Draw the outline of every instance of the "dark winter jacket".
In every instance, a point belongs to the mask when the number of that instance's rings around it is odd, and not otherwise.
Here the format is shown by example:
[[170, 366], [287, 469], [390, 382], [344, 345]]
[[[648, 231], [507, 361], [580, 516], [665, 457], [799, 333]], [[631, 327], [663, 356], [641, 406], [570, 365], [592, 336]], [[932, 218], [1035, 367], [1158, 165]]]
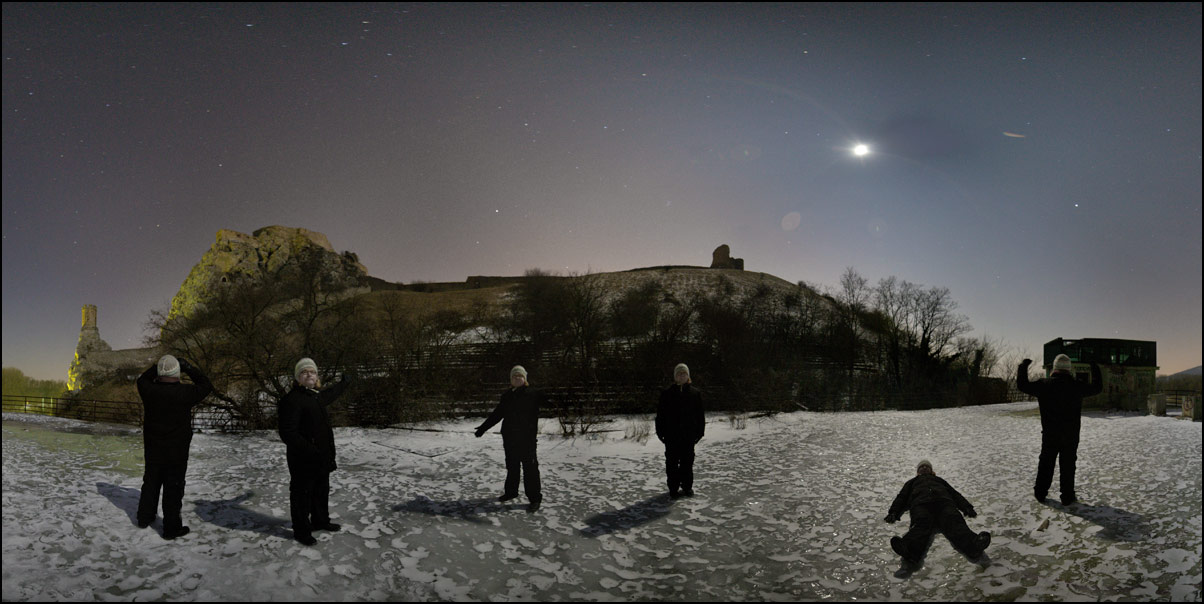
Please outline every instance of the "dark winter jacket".
[[513, 388], [503, 393], [499, 404], [483, 423], [476, 430], [482, 433], [502, 421], [501, 433], [505, 443], [517, 445], [531, 445], [535, 443], [538, 431], [538, 421], [540, 408], [543, 402], [543, 396], [541, 392], [526, 385], [517, 388]]
[[1071, 374], [1062, 372], [1055, 373], [1048, 378], [1030, 382], [1027, 373], [1027, 365], [1022, 365], [1017, 374], [1017, 386], [1022, 392], [1037, 397], [1041, 415], [1042, 429], [1044, 433], [1067, 433], [1077, 437], [1081, 424], [1081, 412], [1083, 398], [1099, 394], [1102, 390], [1102, 377], [1099, 364], [1091, 363], [1092, 383], [1084, 383], [1075, 379]]
[[144, 409], [144, 423], [143, 430], [145, 463], [150, 464], [179, 464], [188, 462], [189, 449], [193, 433], [191, 410], [213, 391], [213, 387], [208, 378], [193, 366], [182, 363], [180, 368], [192, 379], [193, 385], [179, 382], [159, 382], [157, 365], [153, 365], [137, 378], [136, 384]]
[[971, 516], [975, 515], [974, 507], [956, 490], [943, 479], [935, 475], [929, 474], [920, 474], [906, 482], [890, 507], [889, 514], [896, 519], [900, 518], [903, 512], [909, 511], [918, 506], [943, 503], [953, 505], [964, 514]]
[[287, 458], [290, 472], [333, 472], [337, 467], [335, 460], [335, 449], [333, 432], [326, 409], [331, 404], [346, 390], [349, 381], [345, 376], [339, 383], [322, 391], [308, 389], [295, 382], [292, 390], [278, 402], [278, 429], [281, 439], [287, 446]]
[[657, 437], [663, 442], [673, 444], [687, 443], [692, 444], [697, 442], [703, 437], [705, 429], [705, 416], [700, 392], [689, 384], [681, 385], [673, 384], [661, 392], [655, 423]]

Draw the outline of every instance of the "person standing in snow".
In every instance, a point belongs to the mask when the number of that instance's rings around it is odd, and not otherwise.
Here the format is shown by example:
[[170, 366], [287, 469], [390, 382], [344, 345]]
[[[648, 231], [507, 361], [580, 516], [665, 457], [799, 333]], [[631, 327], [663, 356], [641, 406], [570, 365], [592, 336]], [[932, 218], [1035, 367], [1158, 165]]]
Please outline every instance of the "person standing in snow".
[[[153, 522], [157, 511], [162, 489], [163, 537], [169, 540], [188, 534], [190, 529], [182, 524], [181, 511], [192, 431], [192, 409], [213, 391], [213, 386], [205, 375], [182, 358], [178, 359], [170, 354], [163, 356], [137, 378], [136, 386], [144, 408], [144, 424], [143, 428], [145, 467], [144, 478], [136, 517], [138, 528], [145, 528]], [[181, 370], [191, 378], [192, 384], [180, 383]]]
[[908, 532], [902, 537], [895, 536], [890, 539], [891, 548], [901, 556], [908, 567], [914, 570], [925, 556], [934, 534], [938, 531], [943, 533], [954, 548], [972, 560], [978, 560], [990, 543], [990, 533], [985, 531], [975, 534], [969, 529], [963, 516], [974, 518], [978, 515], [969, 502], [945, 480], [935, 475], [931, 462], [923, 460], [917, 465], [917, 475], [906, 482], [893, 502], [885, 519], [887, 523], [896, 523], [904, 512], [910, 513], [910, 526]]
[[688, 368], [683, 362], [674, 368], [674, 384], [665, 389], [660, 396], [655, 424], [657, 438], [665, 445], [666, 471], [670, 498], [693, 497], [693, 464], [695, 457], [695, 446], [705, 434], [705, 419], [701, 395], [692, 385]]
[[308, 546], [314, 545], [316, 540], [311, 533], [316, 530], [337, 531], [342, 527], [330, 521], [329, 510], [330, 473], [336, 469], [334, 436], [326, 409], [346, 390], [351, 381], [345, 373], [337, 384], [321, 392], [317, 389], [320, 385], [316, 363], [311, 358], [303, 358], [294, 367], [295, 382], [290, 392], [278, 402], [278, 429], [281, 440], [287, 445], [287, 463], [290, 475], [290, 512], [296, 541]]
[[1060, 499], [1065, 506], [1077, 502], [1075, 487], [1075, 476], [1078, 446], [1080, 438], [1082, 399], [1102, 392], [1102, 376], [1099, 365], [1091, 362], [1091, 383], [1083, 383], [1073, 378], [1072, 371], [1072, 361], [1066, 354], [1060, 354], [1055, 357], [1050, 377], [1033, 382], [1028, 380], [1028, 370], [1032, 359], [1024, 359], [1019, 367], [1017, 375], [1017, 386], [1019, 390], [1038, 399], [1042, 428], [1042, 437], [1034, 495], [1038, 501], [1044, 503], [1052, 482], [1055, 461], [1060, 468]]
[[503, 493], [498, 499], [502, 502], [517, 498], [520, 475], [528, 502], [527, 513], [534, 513], [539, 509], [542, 501], [541, 484], [537, 455], [538, 416], [543, 399], [542, 393], [531, 388], [527, 380], [527, 371], [521, 365], [515, 365], [510, 372], [511, 388], [502, 394], [499, 405], [475, 431], [477, 439], [499, 422], [503, 422], [501, 428], [507, 473]]

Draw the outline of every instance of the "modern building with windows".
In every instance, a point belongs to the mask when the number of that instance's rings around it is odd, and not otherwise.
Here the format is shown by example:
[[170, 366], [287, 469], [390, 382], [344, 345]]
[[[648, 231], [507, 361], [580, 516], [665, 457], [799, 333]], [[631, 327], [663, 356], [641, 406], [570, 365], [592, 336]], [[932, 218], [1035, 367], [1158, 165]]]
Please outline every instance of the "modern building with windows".
[[1094, 361], [1100, 365], [1103, 381], [1103, 391], [1100, 395], [1084, 400], [1085, 406], [1139, 410], [1145, 409], [1148, 395], [1154, 392], [1157, 368], [1156, 357], [1156, 342], [1131, 340], [1086, 338], [1074, 340], [1059, 338], [1044, 344], [1044, 367], [1047, 377], [1051, 372], [1053, 359], [1059, 354], [1066, 354], [1073, 361], [1073, 369], [1076, 379], [1087, 381], [1091, 380], [1090, 363]]

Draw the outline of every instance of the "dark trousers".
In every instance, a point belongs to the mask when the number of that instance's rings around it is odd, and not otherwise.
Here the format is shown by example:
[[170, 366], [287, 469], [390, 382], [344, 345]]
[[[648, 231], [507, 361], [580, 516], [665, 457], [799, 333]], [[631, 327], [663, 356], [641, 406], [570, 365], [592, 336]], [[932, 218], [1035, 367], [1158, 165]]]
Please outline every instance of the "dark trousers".
[[915, 561], [921, 560], [927, 553], [929, 547], [937, 532], [943, 533], [957, 551], [972, 557], [982, 552], [975, 550], [975, 542], [977, 535], [969, 529], [961, 512], [951, 503], [936, 502], [929, 504], [917, 505], [909, 510], [911, 522], [908, 532], [902, 537], [904, 550], [908, 559]]
[[1075, 476], [1079, 439], [1077, 434], [1068, 436], [1062, 435], [1048, 436], [1043, 432], [1036, 481], [1034, 487], [1035, 493], [1043, 497], [1047, 495], [1051, 486], [1056, 461], [1060, 471], [1060, 494], [1063, 499], [1075, 497]]
[[156, 463], [146, 463], [137, 514], [137, 519], [140, 524], [149, 524], [155, 519], [160, 499], [160, 490], [162, 490], [162, 503], [165, 532], [179, 529], [182, 525], [181, 514], [187, 464], [186, 462], [164, 464]]
[[512, 442], [503, 438], [505, 456], [505, 462], [507, 473], [504, 486], [504, 494], [508, 496], [514, 496], [518, 494], [519, 481], [521, 476], [525, 494], [529, 502], [535, 503], [542, 501], [541, 482], [536, 452], [536, 444], [534, 440], [519, 442]]
[[295, 536], [304, 536], [311, 535], [314, 526], [323, 526], [330, 522], [328, 506], [330, 485], [329, 479], [330, 473], [323, 470], [295, 471], [290, 467], [290, 512]]
[[665, 451], [668, 486], [671, 493], [676, 493], [679, 489], [688, 491], [692, 490], [693, 478], [693, 465], [695, 457], [694, 447], [695, 443], [688, 441], [683, 442], [667, 442]]

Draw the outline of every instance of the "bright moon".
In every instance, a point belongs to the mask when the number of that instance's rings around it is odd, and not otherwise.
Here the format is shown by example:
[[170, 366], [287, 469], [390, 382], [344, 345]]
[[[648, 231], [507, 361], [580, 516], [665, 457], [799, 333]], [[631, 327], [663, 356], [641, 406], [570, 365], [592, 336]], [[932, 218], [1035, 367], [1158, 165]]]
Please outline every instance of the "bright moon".
[[868, 155], [869, 149], [867, 145], [863, 144], [858, 144], [853, 148], [853, 152], [855, 156], [862, 157]]

